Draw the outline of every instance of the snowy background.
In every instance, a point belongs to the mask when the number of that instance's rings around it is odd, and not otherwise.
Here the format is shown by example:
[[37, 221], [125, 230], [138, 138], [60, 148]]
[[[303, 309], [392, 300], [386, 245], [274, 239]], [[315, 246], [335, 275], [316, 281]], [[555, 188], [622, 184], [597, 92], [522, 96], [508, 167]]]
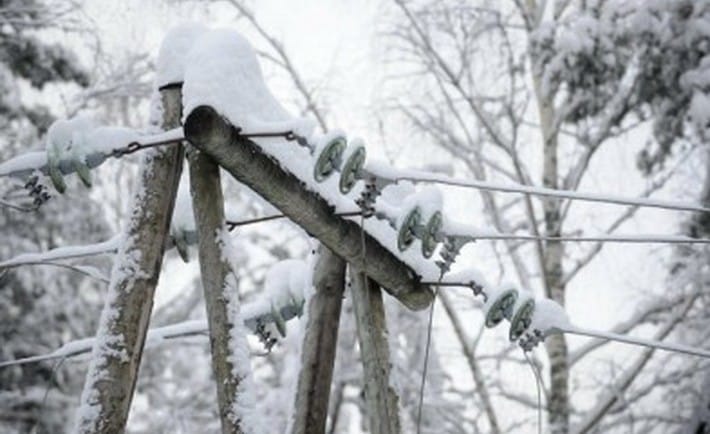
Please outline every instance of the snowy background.
[[[650, 190], [653, 198], [699, 204], [708, 182], [706, 131], [710, 117], [710, 3], [706, 1], [540, 1], [534, 14], [516, 2], [473, 1], [413, 2], [377, 1], [190, 1], [58, 2], [26, 2], [52, 19], [16, 17], [24, 2], [0, 2], [0, 163], [23, 152], [45, 150], [45, 132], [53, 119], [90, 113], [100, 124], [147, 129], [160, 45], [171, 27], [189, 21], [238, 31], [255, 47], [268, 89], [290, 113], [365, 140], [369, 158], [400, 168], [424, 169], [455, 177], [548, 186], [543, 171], [550, 158], [540, 129], [554, 127], [558, 171], [559, 187], [635, 198]], [[706, 346], [708, 309], [707, 250], [659, 244], [609, 244], [595, 252], [590, 244], [567, 243], [561, 263], [566, 274], [588, 255], [594, 257], [563, 285], [565, 310], [577, 326], [652, 338], [670, 322], [692, 293], [701, 294], [688, 313], [674, 325], [666, 340], [695, 347]], [[507, 341], [507, 326], [482, 330], [482, 302], [465, 289], [442, 289], [455, 313], [436, 305], [422, 432], [536, 432], [538, 406], [534, 374], [520, 350]], [[656, 352], [648, 364], [638, 365], [645, 349], [610, 343], [587, 353], [590, 338], [567, 336], [570, 367], [568, 423], [544, 418], [543, 432], [576, 432], [592, 419], [592, 426], [583, 432], [685, 432], [693, 421], [695, 408], [710, 399], [703, 388], [709, 365], [701, 359]], [[0, 362], [48, 353], [68, 343], [95, 335], [113, 255], [67, 262], [83, 267], [84, 273], [47, 266], [19, 267], [0, 275]], [[31, 215], [0, 207], [0, 261], [57, 247], [102, 242], [121, 232], [129, 216], [141, 157], [133, 155], [92, 170], [93, 188], [89, 191], [73, 176], [66, 177], [68, 188]], [[219, 421], [206, 336], [160, 342], [145, 351], [128, 427], [129, 432], [219, 432]], [[89, 361], [88, 356], [0, 368], [0, 432], [65, 432], [71, 428]], [[232, 236], [244, 317], [260, 296], [291, 276], [270, 268], [281, 259], [313, 262], [310, 253], [317, 243], [294, 224], [279, 220], [237, 229]], [[249, 336], [257, 415], [266, 432], [282, 432], [288, 426], [298, 372], [303, 319], [288, 322], [288, 332], [267, 355], [256, 336]], [[414, 432], [428, 314], [409, 311], [386, 295], [394, 384], [399, 392], [403, 432]], [[476, 270], [494, 288], [507, 281], [546, 296], [536, 244], [481, 241], [467, 246], [455, 270]], [[331, 402], [331, 432], [367, 433], [353, 315], [346, 294]], [[173, 249], [167, 253], [157, 291], [152, 326], [205, 319], [195, 247], [186, 264]], [[646, 208], [630, 211], [615, 233], [709, 236], [708, 222], [687, 212]], [[602, 234], [631, 208], [580, 202], [563, 202], [565, 236]], [[446, 218], [493, 230], [493, 214], [478, 190], [441, 186]], [[272, 207], [232, 180], [224, 180], [227, 215], [245, 218], [275, 213]], [[529, 210], [520, 195], [494, 194], [506, 232], [531, 233]], [[21, 58], [18, 30], [42, 43], [61, 46], [68, 54], [64, 65], [49, 55]], [[543, 345], [532, 352], [546, 382], [543, 403], [560, 390], [550, 383], [550, 360]], [[172, 229], [178, 231], [190, 207], [185, 178]], [[547, 233], [545, 204], [532, 198], [539, 231]], [[462, 342], [476, 352], [477, 374], [462, 349]], [[538, 108], [544, 99], [554, 106], [551, 123]], [[498, 144], [485, 123], [490, 122], [512, 148]], [[595, 420], [596, 409], [615, 393], [618, 399]], [[197, 75], [205, 59], [196, 58], [193, 67]], [[619, 389], [622, 380], [630, 375], [635, 381]], [[588, 165], [573, 169], [589, 153]], [[14, 186], [3, 181], [0, 195]], [[481, 397], [480, 381], [486, 386], [488, 397]], [[290, 62], [284, 69], [281, 48]], [[451, 326], [455, 316], [463, 330]]]

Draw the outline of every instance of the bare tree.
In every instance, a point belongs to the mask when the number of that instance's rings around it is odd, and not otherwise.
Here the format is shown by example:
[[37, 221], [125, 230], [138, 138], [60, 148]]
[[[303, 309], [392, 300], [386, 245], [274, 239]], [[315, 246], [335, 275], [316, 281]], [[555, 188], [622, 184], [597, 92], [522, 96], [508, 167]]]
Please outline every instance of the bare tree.
[[[615, 144], [618, 136], [647, 123], [646, 107], [655, 103], [647, 92], [655, 92], [659, 100], [667, 97], [663, 86], [652, 89], [645, 69], [652, 63], [643, 44], [629, 41], [639, 41], [627, 16], [644, 12], [641, 4], [616, 10], [604, 2], [567, 1], [549, 2], [531, 0], [503, 2], [457, 0], [440, 2], [393, 0], [394, 10], [387, 35], [391, 43], [387, 56], [392, 60], [392, 88], [417, 80], [416, 92], [408, 86], [406, 96], [398, 95], [386, 102], [432, 143], [447, 152], [476, 179], [502, 179], [525, 185], [539, 185], [555, 189], [577, 189], [590, 171], [592, 158]], [[547, 296], [563, 305], [568, 284], [603, 251], [604, 243], [570, 251], [559, 241], [535, 241], [531, 248], [506, 240], [503, 267], [512, 271], [523, 288], [539, 288]], [[506, 204], [489, 193], [480, 192], [488, 223], [503, 233], [524, 229], [534, 236], [555, 237], [584, 230], [569, 217], [572, 205], [549, 197], [538, 203], [528, 196]], [[570, 391], [571, 359], [565, 338], [561, 334], [547, 339], [549, 390], [545, 393], [551, 433], [569, 433], [572, 411]], [[499, 425], [492, 404], [473, 351], [456, 325], [455, 313], [449, 304], [448, 311], [479, 390], [491, 432]], [[609, 220], [605, 233], [610, 234], [635, 216], [638, 208], [630, 207]], [[649, 196], [664, 185], [671, 173], [667, 168], [663, 176], [658, 176], [640, 196]], [[675, 313], [659, 331], [661, 339], [684, 319]], [[628, 331], [647, 321], [647, 316], [639, 312], [629, 323], [622, 323]], [[678, 90], [673, 106], [687, 110], [688, 94]], [[698, 67], [701, 56], [691, 53], [683, 67], [690, 71]], [[664, 87], [674, 88], [682, 74], [672, 70]], [[527, 401], [502, 390], [493, 393], [522, 404]], [[626, 39], [617, 38], [610, 29], [625, 25]], [[614, 385], [624, 391], [632, 385], [634, 376]], [[669, 142], [683, 142], [682, 131], [677, 129]], [[594, 21], [594, 31], [584, 27], [585, 19]], [[645, 160], [662, 161], [662, 155], [657, 153]], [[653, 120], [660, 125], [666, 120], [661, 114]], [[596, 409], [605, 408], [602, 397]], [[530, 167], [530, 161], [539, 162], [539, 167]], [[659, 143], [668, 143], [656, 134]], [[697, 16], [684, 11], [681, 16]]]

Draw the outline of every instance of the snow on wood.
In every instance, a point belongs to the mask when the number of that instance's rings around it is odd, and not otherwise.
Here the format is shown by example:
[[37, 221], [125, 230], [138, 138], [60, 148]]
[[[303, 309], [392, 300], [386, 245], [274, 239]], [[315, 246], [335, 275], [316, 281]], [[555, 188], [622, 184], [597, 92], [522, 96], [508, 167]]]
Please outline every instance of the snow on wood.
[[213, 371], [215, 376], [222, 431], [232, 433], [255, 433], [257, 421], [254, 411], [253, 389], [251, 385], [251, 368], [244, 324], [241, 319], [235, 270], [230, 262], [233, 249], [228, 232], [225, 227], [224, 208], [224, 199], [221, 186], [219, 166], [208, 156], [190, 147], [188, 154], [192, 207], [197, 234], [201, 278], [209, 327]]
[[[153, 303], [153, 296], [159, 275], [177, 188], [182, 167], [182, 147], [178, 145], [146, 152], [138, 189], [134, 197], [133, 210], [124, 240], [115, 259], [106, 301], [100, 321], [91, 361], [75, 423], [75, 433], [110, 432], [123, 432], [132, 399]], [[164, 109], [163, 126], [165, 130], [178, 126], [180, 118], [180, 89], [168, 89], [161, 92]]]
[[[355, 222], [345, 220], [334, 215], [332, 206], [320, 196], [305, 189], [300, 179], [283, 169], [270, 157], [264, 154], [256, 143], [237, 136], [232, 127], [213, 109], [203, 106], [193, 111], [188, 117], [185, 127], [187, 137], [190, 142], [207, 153], [238, 180], [245, 183], [305, 230], [317, 238], [335, 253], [349, 262], [357, 265], [361, 262], [362, 252], [361, 233], [365, 240], [368, 259], [366, 263], [367, 273], [407, 306], [413, 309], [422, 309], [430, 303], [432, 296], [431, 289], [420, 284], [416, 272], [379, 243], [368, 233], [363, 233]], [[282, 143], [282, 146], [298, 146], [292, 143]], [[388, 226], [387, 231], [393, 232]]]
[[207, 32], [207, 28], [199, 23], [184, 23], [169, 29], [160, 48], [156, 68], [156, 84], [159, 88], [169, 85], [182, 83], [184, 79], [184, 74], [187, 64], [189, 50], [198, 38], [203, 34]]

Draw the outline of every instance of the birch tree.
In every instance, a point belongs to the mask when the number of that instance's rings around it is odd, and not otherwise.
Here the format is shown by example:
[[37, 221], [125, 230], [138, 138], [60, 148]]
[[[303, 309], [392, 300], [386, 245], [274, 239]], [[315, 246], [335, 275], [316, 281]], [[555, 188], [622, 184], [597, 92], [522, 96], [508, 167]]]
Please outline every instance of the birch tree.
[[[653, 179], [639, 196], [649, 196], [662, 187], [671, 175], [667, 163], [689, 148], [685, 133], [689, 121], [705, 128], [706, 111], [699, 108], [706, 97], [699, 83], [705, 83], [703, 61], [708, 49], [702, 29], [708, 27], [706, 2], [491, 1], [411, 2], [394, 0], [388, 35], [391, 45], [387, 55], [392, 60], [391, 100], [386, 101], [431, 142], [448, 153], [475, 179], [503, 179], [517, 183], [559, 189], [577, 189], [586, 180], [595, 157], [608, 147], [619, 146], [618, 138], [651, 123], [654, 133], [638, 157], [639, 167]], [[530, 250], [510, 241], [503, 243], [504, 267], [524, 287], [535, 288], [564, 306], [568, 284], [604, 250], [602, 243], [579, 249], [568, 249], [559, 241], [535, 242]], [[481, 198], [488, 223], [503, 233], [524, 229], [537, 236], [556, 237], [582, 229], [570, 217], [573, 205], [549, 198], [536, 203], [529, 196], [507, 203], [482, 191]], [[562, 433], [572, 430], [571, 368], [576, 355], [570, 354], [564, 336], [546, 339], [549, 384], [546, 407], [551, 432]], [[609, 220], [605, 233], [612, 233], [635, 216], [637, 208], [630, 207]], [[642, 309], [633, 319], [618, 326], [627, 332], [647, 321]], [[499, 389], [495, 393], [526, 406], [527, 401]], [[416, 76], [417, 89], [412, 93], [407, 80]], [[405, 96], [396, 93], [401, 85], [411, 91]], [[480, 371], [471, 364], [472, 377], [480, 377]], [[489, 417], [490, 428], [494, 429], [497, 419]], [[484, 387], [489, 380], [475, 383]], [[632, 382], [620, 386], [625, 390]]]

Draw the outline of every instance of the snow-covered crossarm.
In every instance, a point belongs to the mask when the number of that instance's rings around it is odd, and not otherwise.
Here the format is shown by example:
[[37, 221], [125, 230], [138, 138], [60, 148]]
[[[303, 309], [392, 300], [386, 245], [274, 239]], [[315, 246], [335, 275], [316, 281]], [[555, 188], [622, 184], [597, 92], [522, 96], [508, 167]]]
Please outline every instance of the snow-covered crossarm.
[[[388, 250], [356, 223], [336, 216], [332, 205], [318, 194], [306, 187], [306, 182], [283, 168], [273, 157], [264, 153], [260, 145], [238, 134], [237, 129], [215, 110], [207, 105], [193, 109], [187, 116], [184, 127], [187, 141], [213, 157], [225, 170], [259, 194], [305, 230], [319, 240], [338, 255], [356, 266], [362, 263], [363, 252], [362, 247], [364, 241], [367, 258], [365, 265], [367, 274], [410, 309], [423, 309], [429, 305], [433, 296], [430, 287], [419, 284], [419, 273]], [[293, 147], [298, 145], [281, 140], [277, 146]]]
[[[267, 326], [300, 317], [303, 312], [303, 300], [290, 299], [290, 302], [275, 308], [271, 303], [260, 300], [246, 304], [241, 308], [245, 326], [260, 337], [261, 340], [270, 339], [269, 332], [265, 330]], [[161, 327], [149, 329], [146, 340], [146, 348], [156, 347], [169, 340], [208, 333], [209, 329], [206, 320], [189, 320]], [[96, 338], [85, 338], [66, 343], [59, 348], [47, 354], [6, 361], [0, 361], [0, 368], [4, 367], [44, 361], [49, 360], [62, 359], [74, 357], [91, 352]]]
[[[127, 128], [111, 127], [99, 127], [94, 129], [88, 134], [84, 149], [86, 153], [84, 157], [86, 165], [91, 169], [99, 166], [109, 158], [113, 156], [120, 156], [145, 147], [170, 143], [182, 140], [183, 136], [182, 128], [177, 128], [164, 132], [152, 135], [142, 135], [138, 132]], [[47, 151], [35, 151], [21, 154], [4, 162], [0, 163], [0, 177], [10, 176], [24, 179], [32, 175], [36, 170], [46, 175], [49, 174]], [[76, 172], [76, 167], [70, 155], [64, 155], [59, 161], [58, 168], [62, 175], [66, 175]]]

